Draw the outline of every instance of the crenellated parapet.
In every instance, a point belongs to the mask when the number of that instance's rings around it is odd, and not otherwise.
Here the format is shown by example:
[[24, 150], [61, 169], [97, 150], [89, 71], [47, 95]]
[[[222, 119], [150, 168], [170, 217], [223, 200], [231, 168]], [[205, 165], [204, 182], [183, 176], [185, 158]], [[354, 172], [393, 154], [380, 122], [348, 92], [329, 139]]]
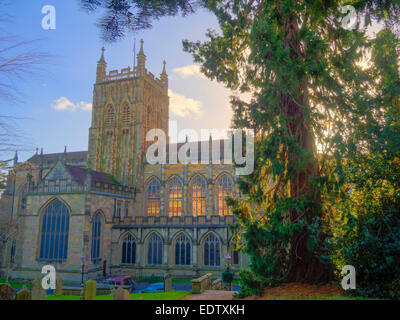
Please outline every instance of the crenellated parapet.
[[209, 216], [203, 215], [205, 216], [172, 216], [163, 216], [159, 217], [143, 216], [127, 217], [123, 218], [119, 217], [114, 217], [113, 222], [114, 228], [128, 228], [149, 226], [166, 227], [189, 227], [194, 226], [203, 227], [225, 227], [233, 224], [236, 218], [232, 215], [220, 216], [222, 215], [215, 215]]

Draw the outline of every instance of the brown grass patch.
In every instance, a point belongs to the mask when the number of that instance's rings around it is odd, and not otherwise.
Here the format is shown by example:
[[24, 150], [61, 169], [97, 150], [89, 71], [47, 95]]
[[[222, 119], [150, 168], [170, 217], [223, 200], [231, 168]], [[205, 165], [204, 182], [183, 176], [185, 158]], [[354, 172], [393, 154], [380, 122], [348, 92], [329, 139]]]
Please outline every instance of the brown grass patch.
[[320, 286], [301, 283], [288, 283], [282, 285], [278, 287], [265, 288], [263, 294], [260, 296], [252, 296], [244, 298], [246, 300], [265, 300], [288, 299], [315, 299], [322, 298], [337, 297], [343, 294], [344, 292], [338, 285], [334, 284], [328, 284]]

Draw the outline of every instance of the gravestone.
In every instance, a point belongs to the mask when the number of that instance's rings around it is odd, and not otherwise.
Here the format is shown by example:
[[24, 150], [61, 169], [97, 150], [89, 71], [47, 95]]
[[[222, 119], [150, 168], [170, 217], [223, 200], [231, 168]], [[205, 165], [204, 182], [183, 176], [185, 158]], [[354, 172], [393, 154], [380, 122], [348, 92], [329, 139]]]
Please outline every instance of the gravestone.
[[164, 291], [166, 292], [168, 292], [172, 291], [172, 278], [170, 274], [169, 274], [164, 277]]
[[57, 278], [56, 280], [56, 284], [55, 295], [60, 296], [58, 295], [63, 295], [63, 291], [62, 286], [63, 283], [62, 278]]
[[130, 300], [130, 294], [128, 290], [124, 289], [121, 287], [119, 287], [116, 291], [114, 295], [114, 300]]
[[31, 284], [31, 300], [45, 300], [46, 298], [46, 291], [42, 286], [42, 279], [40, 278], [36, 278], [38, 279], [33, 280]]
[[20, 291], [16, 293], [16, 297], [15, 300], [31, 300], [31, 295], [30, 291], [26, 289], [24, 289], [20, 290]]
[[84, 300], [96, 300], [96, 288], [97, 284], [95, 280], [88, 280], [84, 285], [83, 301]]
[[4, 284], [0, 284], [0, 300], [14, 300], [14, 289], [7, 284], [5, 282]]

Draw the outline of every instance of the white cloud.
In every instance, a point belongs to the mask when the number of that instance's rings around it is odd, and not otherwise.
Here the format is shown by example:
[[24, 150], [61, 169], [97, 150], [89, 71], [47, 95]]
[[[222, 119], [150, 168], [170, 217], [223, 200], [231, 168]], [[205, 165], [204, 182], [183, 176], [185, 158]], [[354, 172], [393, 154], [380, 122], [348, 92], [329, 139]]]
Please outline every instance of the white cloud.
[[183, 78], [186, 78], [191, 76], [203, 78], [201, 79], [207, 79], [205, 75], [201, 73], [200, 68], [200, 66], [196, 65], [190, 65], [186, 66], [172, 69], [175, 74], [176, 73]]
[[199, 101], [194, 99], [188, 98], [180, 94], [175, 93], [171, 90], [167, 90], [170, 98], [170, 106], [169, 108], [172, 113], [180, 117], [191, 117], [195, 119], [201, 118], [203, 114], [202, 108], [202, 103]]
[[91, 111], [92, 107], [92, 105], [93, 104], [82, 101], [78, 103], [75, 103], [71, 102], [68, 98], [64, 97], [60, 97], [60, 98], [54, 101], [52, 105], [52, 108], [56, 110], [63, 111], [67, 111], [74, 112], [78, 110], [89, 111]]
[[85, 111], [91, 111], [92, 109], [92, 104], [90, 103], [85, 102], [81, 101], [78, 105], [78, 109], [79, 108]]

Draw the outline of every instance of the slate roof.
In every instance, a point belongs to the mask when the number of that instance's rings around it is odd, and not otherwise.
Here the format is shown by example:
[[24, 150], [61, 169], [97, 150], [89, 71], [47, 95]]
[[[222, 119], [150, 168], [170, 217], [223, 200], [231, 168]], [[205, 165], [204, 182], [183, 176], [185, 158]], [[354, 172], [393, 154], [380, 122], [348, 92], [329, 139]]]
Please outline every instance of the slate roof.
[[[65, 166], [71, 175], [78, 181], [83, 184], [85, 181], [87, 173], [87, 168], [69, 165], [65, 165]], [[113, 184], [116, 184], [117, 180], [115, 179], [109, 174], [97, 171], [91, 170], [91, 177], [92, 181], [97, 182]]]
[[[78, 151], [76, 152], [67, 152], [66, 157], [66, 163], [81, 162], [87, 162], [88, 151]], [[64, 153], [53, 153], [49, 154], [43, 154], [43, 159], [45, 163], [50, 164], [57, 162], [57, 161], [61, 155], [62, 157]], [[187, 142], [182, 142], [178, 143], [168, 144], [166, 149], [167, 157], [167, 162], [169, 158], [170, 149], [172, 153], [175, 147], [177, 151]], [[198, 160], [201, 160], [201, 148], [203, 143], [208, 146], [208, 141], [198, 141], [194, 142], [190, 142], [189, 144], [193, 145], [197, 144], [198, 156]], [[219, 142], [220, 148], [220, 159], [224, 159], [224, 144], [225, 140], [221, 139], [222, 140], [213, 140], [213, 144], [218, 144]], [[35, 154], [30, 158], [26, 161], [34, 163], [40, 165], [40, 160], [41, 154]]]
[[[67, 152], [66, 157], [67, 162], [70, 161], [81, 162], [79, 161], [85, 162], [87, 159], [88, 151], [79, 151], [75, 152]], [[49, 154], [43, 154], [43, 159], [45, 163], [51, 162], [55, 162], [65, 153], [51, 153]], [[35, 154], [30, 158], [26, 161], [31, 162], [36, 164], [40, 164], [40, 160], [41, 156], [40, 154]]]

